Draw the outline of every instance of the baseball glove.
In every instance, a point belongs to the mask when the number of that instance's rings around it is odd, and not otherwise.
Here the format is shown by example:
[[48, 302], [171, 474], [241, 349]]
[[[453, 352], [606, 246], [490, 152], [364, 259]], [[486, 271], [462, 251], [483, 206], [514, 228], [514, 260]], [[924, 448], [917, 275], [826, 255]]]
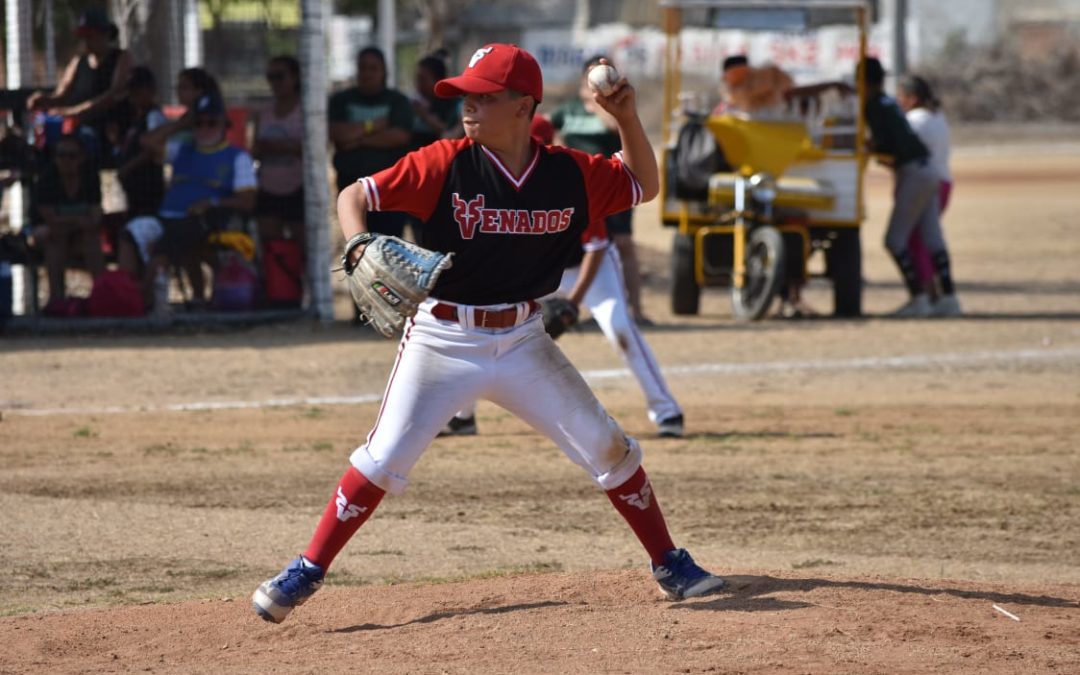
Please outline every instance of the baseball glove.
[[552, 339], [557, 339], [569, 328], [576, 324], [578, 319], [578, 307], [566, 298], [558, 297], [549, 297], [540, 301], [541, 310], [545, 329]]
[[[395, 237], [365, 233], [355, 236], [346, 243], [342, 262], [350, 292], [362, 316], [380, 333], [390, 339], [401, 333], [407, 319], [415, 315], [421, 302], [427, 298], [442, 272], [451, 267], [451, 255], [428, 250]], [[350, 254], [358, 245], [367, 244], [359, 260], [354, 266], [349, 262]]]

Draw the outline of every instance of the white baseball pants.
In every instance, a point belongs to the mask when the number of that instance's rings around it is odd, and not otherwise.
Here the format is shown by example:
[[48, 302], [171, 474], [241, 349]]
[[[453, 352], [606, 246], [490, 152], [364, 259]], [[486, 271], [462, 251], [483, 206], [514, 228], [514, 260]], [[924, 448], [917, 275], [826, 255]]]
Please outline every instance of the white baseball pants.
[[487, 399], [511, 412], [554, 441], [572, 461], [583, 467], [605, 491], [626, 482], [641, 465], [641, 447], [610, 417], [574, 367], [545, 332], [538, 312], [512, 328], [495, 330], [471, 328], [471, 307], [459, 306], [460, 323], [436, 320], [429, 311], [436, 301], [429, 299], [406, 325], [377, 419], [365, 443], [351, 454], [351, 464], [382, 489], [397, 495], [407, 487], [407, 475], [449, 418], [478, 399]]
[[[584, 297], [583, 302], [612, 346], [618, 351], [636, 379], [646, 398], [649, 419], [654, 423], [682, 414], [681, 409], [668, 388], [655, 357], [630, 314], [626, 297], [621, 260], [615, 246], [609, 245], [605, 251], [603, 259], [596, 276]], [[579, 268], [571, 268], [564, 271], [558, 293], [565, 295], [572, 289], [578, 278]]]

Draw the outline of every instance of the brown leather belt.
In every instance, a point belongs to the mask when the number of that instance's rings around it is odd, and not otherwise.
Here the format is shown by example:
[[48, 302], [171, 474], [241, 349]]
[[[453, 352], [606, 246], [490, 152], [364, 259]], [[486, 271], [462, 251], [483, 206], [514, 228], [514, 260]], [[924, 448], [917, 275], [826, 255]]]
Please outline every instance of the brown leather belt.
[[[513, 327], [518, 324], [518, 310], [516, 306], [500, 310], [485, 310], [481, 308], [473, 308], [473, 328], [498, 329]], [[436, 318], [444, 321], [459, 322], [459, 306], [442, 303], [436, 303], [430, 310], [431, 314]], [[534, 301], [529, 300], [526, 318], [539, 311], [540, 305]]]

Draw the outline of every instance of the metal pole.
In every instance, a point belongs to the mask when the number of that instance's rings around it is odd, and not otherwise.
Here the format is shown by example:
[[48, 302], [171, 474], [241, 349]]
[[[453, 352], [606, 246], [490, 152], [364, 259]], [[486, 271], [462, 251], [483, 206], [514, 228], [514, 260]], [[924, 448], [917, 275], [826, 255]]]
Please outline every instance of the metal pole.
[[197, 0], [182, 0], [183, 26], [183, 68], [203, 66], [203, 42]]
[[305, 138], [303, 159], [304, 175], [306, 266], [309, 291], [310, 309], [324, 324], [333, 320], [333, 300], [330, 279], [329, 196], [327, 138], [327, 105], [328, 83], [326, 28], [330, 11], [327, 0], [301, 0], [302, 20], [300, 36], [300, 58], [302, 66], [302, 100]]
[[44, 21], [45, 61], [45, 68], [46, 84], [55, 85], [57, 77], [57, 69], [55, 45], [54, 8], [54, 4], [53, 0], [44, 0], [44, 8], [43, 17]]
[[32, 77], [32, 29], [30, 0], [5, 0], [6, 34], [6, 70], [7, 88], [14, 89], [30, 86]]
[[[6, 36], [6, 85], [10, 90], [32, 86], [32, 29], [30, 0], [5, 0]], [[33, 299], [30, 295], [35, 287], [29, 275], [33, 272], [23, 265], [12, 266], [12, 310], [15, 315], [25, 314], [28, 306], [34, 306]], [[20, 180], [14, 184], [10, 191], [10, 227], [18, 233], [27, 222], [25, 210], [27, 202], [26, 185]]]
[[908, 12], [908, 0], [894, 0], [895, 4], [894, 10], [893, 73], [897, 78], [904, 75], [908, 72], [907, 28], [906, 24]]
[[379, 0], [378, 7], [378, 23], [379, 45], [385, 56], [387, 69], [388, 86], [394, 88], [398, 81], [396, 65], [396, 8], [393, 0]]

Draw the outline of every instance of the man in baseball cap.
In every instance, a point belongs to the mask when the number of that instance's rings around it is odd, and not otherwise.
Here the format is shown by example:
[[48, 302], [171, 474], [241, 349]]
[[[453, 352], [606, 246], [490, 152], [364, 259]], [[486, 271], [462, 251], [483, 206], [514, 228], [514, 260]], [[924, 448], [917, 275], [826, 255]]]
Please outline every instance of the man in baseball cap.
[[532, 55], [515, 45], [507, 44], [487, 44], [473, 54], [467, 67], [461, 75], [439, 81], [435, 86], [435, 94], [443, 98], [450, 98], [473, 94], [490, 94], [505, 90], [511, 90], [531, 97], [539, 104], [543, 99], [543, 80], [540, 66]]
[[195, 103], [194, 110], [196, 117], [224, 118], [226, 115], [226, 111], [223, 99], [216, 92], [208, 92], [199, 98]]

